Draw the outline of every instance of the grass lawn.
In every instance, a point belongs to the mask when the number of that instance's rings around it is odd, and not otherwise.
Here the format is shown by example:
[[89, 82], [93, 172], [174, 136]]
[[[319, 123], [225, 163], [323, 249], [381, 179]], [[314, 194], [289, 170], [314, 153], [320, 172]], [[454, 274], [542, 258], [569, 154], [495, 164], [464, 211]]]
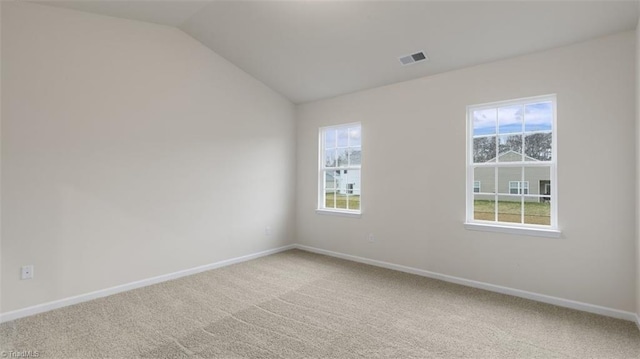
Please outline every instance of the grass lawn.
[[[325, 200], [325, 208], [331, 208], [346, 209], [359, 210], [360, 208], [360, 195], [353, 195], [335, 194], [332, 192], [330, 193], [326, 193]], [[334, 207], [334, 197], [336, 201]], [[348, 208], [347, 205], [347, 200], [348, 202]]]
[[[531, 224], [550, 225], [550, 203], [528, 202], [524, 202], [524, 223]], [[504, 222], [521, 223], [521, 202], [498, 201], [498, 221]], [[474, 200], [474, 219], [481, 220], [486, 220], [495, 221], [495, 201], [485, 200]]]

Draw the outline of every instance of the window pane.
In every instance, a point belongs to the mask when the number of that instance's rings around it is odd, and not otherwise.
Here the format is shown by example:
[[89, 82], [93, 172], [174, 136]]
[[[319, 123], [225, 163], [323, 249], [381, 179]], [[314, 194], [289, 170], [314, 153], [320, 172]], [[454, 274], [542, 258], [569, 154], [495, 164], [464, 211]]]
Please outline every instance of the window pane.
[[344, 193], [355, 196], [359, 196], [361, 192], [361, 170], [349, 170], [346, 176], [345, 180]]
[[338, 190], [336, 193], [336, 207], [334, 208], [341, 209], [347, 209], [347, 198], [346, 194], [340, 193]]
[[498, 221], [503, 222], [517, 223], [521, 223], [522, 217], [521, 219], [522, 209], [521, 196], [498, 196]]
[[522, 132], [522, 127], [523, 123], [522, 121], [523, 107], [519, 105], [504, 107], [498, 109], [498, 134], [514, 133], [518, 133]]
[[525, 179], [529, 184], [529, 194], [533, 196], [525, 196], [525, 223], [530, 224], [551, 225], [551, 203], [552, 199], [551, 186], [551, 167], [544, 167], [525, 167]]
[[530, 190], [529, 194], [534, 195], [550, 195], [551, 176], [550, 171], [551, 173], [550, 166], [538, 167], [524, 167], [524, 176], [525, 180], [529, 183]]
[[476, 220], [495, 221], [495, 196], [491, 195], [474, 195], [474, 219]]
[[336, 133], [335, 129], [328, 129], [330, 130], [325, 130], [324, 135], [325, 142], [324, 144], [324, 148], [326, 149], [335, 148], [336, 146]]
[[337, 143], [338, 147], [347, 147], [348, 145], [348, 129], [346, 128], [341, 128], [337, 130]]
[[332, 171], [325, 171], [324, 188], [324, 193], [323, 191], [324, 199], [324, 208], [335, 208], [335, 201], [336, 197], [335, 194], [339, 179], [339, 171], [330, 170]]
[[337, 166], [340, 167], [344, 167], [348, 166], [348, 152], [347, 148], [338, 148], [336, 154], [337, 158]]
[[485, 135], [496, 134], [497, 113], [495, 109], [488, 109], [486, 110], [481, 110], [473, 111], [472, 115], [473, 117], [473, 136], [480, 136]]
[[521, 133], [516, 135], [505, 135], [499, 136], [499, 151], [498, 162], [517, 162], [522, 161], [522, 137]]
[[473, 159], [474, 163], [482, 163], [491, 161], [495, 161], [496, 153], [496, 136], [491, 136], [489, 137], [479, 137], [473, 139]]
[[325, 150], [324, 159], [324, 163], [325, 167], [335, 167], [336, 165], [336, 151], [335, 149], [331, 149], [329, 150]]
[[525, 137], [525, 153], [529, 158], [526, 160], [533, 161], [548, 161], [552, 160], [552, 134], [550, 131], [545, 133], [539, 133], [527, 134]]
[[327, 190], [329, 189], [325, 190], [325, 208], [335, 208], [335, 190]]
[[354, 128], [350, 128], [349, 131], [349, 138], [348, 142], [350, 147], [357, 147], [361, 146], [361, 129], [360, 127], [356, 127]]
[[495, 193], [495, 168], [491, 167], [476, 167], [474, 170], [474, 179], [473, 177], [474, 182], [480, 182], [480, 189], [482, 193]]
[[539, 197], [526, 197], [525, 195], [524, 200], [525, 200], [524, 207], [525, 212], [524, 219], [524, 223], [528, 224], [551, 225], [551, 208], [550, 201], [546, 201], [542, 202]]
[[344, 189], [344, 193], [346, 196], [347, 208], [353, 210], [360, 210], [361, 179], [361, 170], [349, 170], [346, 177]]
[[336, 180], [335, 175], [336, 171], [325, 171], [325, 177], [324, 188], [327, 189], [335, 189], [336, 187]]
[[361, 165], [361, 149], [362, 148], [359, 147], [355, 148], [350, 148], [349, 151], [349, 158], [350, 166], [356, 166]]
[[522, 174], [522, 167], [507, 167], [505, 168], [498, 168], [498, 192], [505, 194], [520, 194], [519, 191]]
[[530, 104], [525, 106], [525, 115], [524, 119], [525, 125], [525, 132], [540, 131], [552, 131], [553, 115], [552, 102], [542, 102], [540, 103]]

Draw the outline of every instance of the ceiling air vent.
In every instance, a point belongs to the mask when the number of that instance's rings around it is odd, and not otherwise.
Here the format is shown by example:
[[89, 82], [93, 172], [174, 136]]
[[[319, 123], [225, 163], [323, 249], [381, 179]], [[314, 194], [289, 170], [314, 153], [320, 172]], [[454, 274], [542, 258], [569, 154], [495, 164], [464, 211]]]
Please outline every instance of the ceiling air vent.
[[405, 66], [408, 65], [428, 60], [428, 58], [424, 52], [425, 51], [421, 51], [416, 53], [400, 57], [399, 58], [400, 63]]

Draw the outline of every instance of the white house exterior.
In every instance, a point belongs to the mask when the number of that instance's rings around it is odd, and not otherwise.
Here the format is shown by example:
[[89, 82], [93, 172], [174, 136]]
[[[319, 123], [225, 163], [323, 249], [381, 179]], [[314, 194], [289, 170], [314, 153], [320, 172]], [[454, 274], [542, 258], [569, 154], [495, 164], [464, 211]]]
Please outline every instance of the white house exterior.
[[330, 189], [336, 189], [336, 193], [347, 195], [360, 195], [361, 191], [360, 188], [361, 178], [360, 180], [361, 175], [360, 170], [337, 170], [335, 171], [327, 172], [326, 179], [326, 184], [327, 192], [334, 192]]

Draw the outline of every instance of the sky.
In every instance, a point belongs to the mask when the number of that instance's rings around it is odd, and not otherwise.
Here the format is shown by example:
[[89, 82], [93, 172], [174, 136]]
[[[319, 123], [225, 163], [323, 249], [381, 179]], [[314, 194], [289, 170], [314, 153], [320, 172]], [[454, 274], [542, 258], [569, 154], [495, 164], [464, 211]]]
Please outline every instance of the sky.
[[552, 130], [552, 122], [553, 114], [551, 101], [524, 105], [524, 112], [522, 105], [510, 106], [481, 110], [473, 111], [473, 136], [496, 134], [496, 123], [498, 126], [498, 134], [518, 133], [522, 132], [523, 118], [524, 116], [524, 132]]
[[352, 127], [345, 127], [336, 129], [332, 128], [327, 129], [324, 134], [325, 142], [324, 148], [326, 149], [338, 147], [356, 147], [361, 146], [361, 126], [354, 126]]

